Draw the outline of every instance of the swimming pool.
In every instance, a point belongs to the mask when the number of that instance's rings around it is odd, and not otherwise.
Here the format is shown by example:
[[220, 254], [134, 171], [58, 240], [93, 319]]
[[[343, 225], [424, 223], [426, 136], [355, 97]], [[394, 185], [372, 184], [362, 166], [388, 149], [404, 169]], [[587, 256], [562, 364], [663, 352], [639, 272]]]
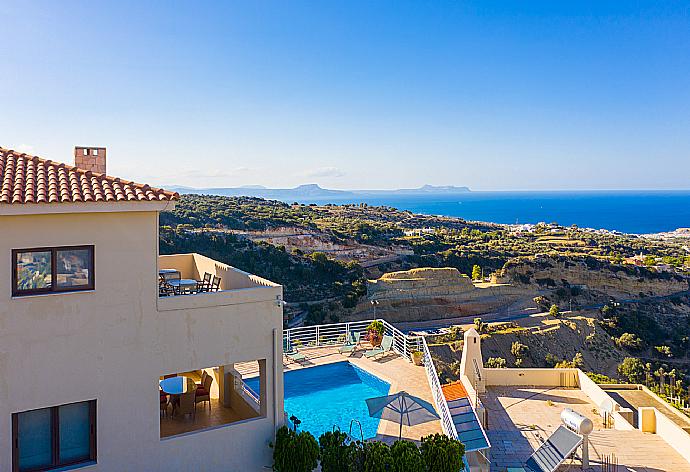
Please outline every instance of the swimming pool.
[[[341, 431], [348, 432], [351, 420], [356, 418], [362, 425], [364, 439], [375, 437], [381, 419], [369, 417], [365, 399], [389, 394], [390, 384], [375, 376], [355, 366], [348, 361], [344, 361], [325, 365], [285, 372], [284, 381], [285, 410], [289, 417], [293, 415], [302, 421], [297, 431], [302, 430], [309, 431], [317, 438], [326, 431], [331, 431], [336, 424]], [[254, 391], [258, 391], [259, 385], [258, 377], [246, 380], [247, 385]], [[353, 425], [353, 436], [359, 437], [359, 428]]]

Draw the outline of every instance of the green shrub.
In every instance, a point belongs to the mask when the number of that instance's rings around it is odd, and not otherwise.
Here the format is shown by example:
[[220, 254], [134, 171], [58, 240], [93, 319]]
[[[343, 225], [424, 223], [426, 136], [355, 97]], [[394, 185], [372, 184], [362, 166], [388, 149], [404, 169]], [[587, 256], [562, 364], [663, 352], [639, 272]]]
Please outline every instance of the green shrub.
[[457, 472], [463, 470], [464, 466], [462, 460], [465, 450], [464, 445], [459, 441], [448, 437], [442, 434], [435, 434], [429, 436], [423, 437], [421, 443], [421, 454], [426, 465], [427, 472]]
[[486, 363], [486, 367], [489, 368], [506, 368], [507, 364], [505, 359], [501, 357], [491, 357], [487, 359]]
[[318, 466], [319, 446], [315, 438], [308, 431], [297, 433], [284, 426], [277, 431], [273, 455], [273, 470], [279, 472], [311, 472]]
[[393, 445], [391, 448], [392, 462], [392, 472], [425, 472], [425, 468], [420, 451], [416, 445], [412, 441], [398, 440]]
[[372, 442], [364, 444], [364, 472], [388, 472], [392, 466], [393, 462], [390, 447], [386, 444], [382, 442]]
[[623, 333], [620, 337], [615, 340], [616, 344], [620, 347], [633, 351], [640, 351], [643, 347], [643, 342], [641, 338], [634, 334], [630, 333]]
[[319, 439], [320, 448], [321, 468], [322, 472], [349, 472], [352, 470], [351, 465], [351, 457], [353, 447], [346, 445], [345, 441], [347, 437], [346, 433], [337, 431], [331, 432], [330, 431], [321, 435]]

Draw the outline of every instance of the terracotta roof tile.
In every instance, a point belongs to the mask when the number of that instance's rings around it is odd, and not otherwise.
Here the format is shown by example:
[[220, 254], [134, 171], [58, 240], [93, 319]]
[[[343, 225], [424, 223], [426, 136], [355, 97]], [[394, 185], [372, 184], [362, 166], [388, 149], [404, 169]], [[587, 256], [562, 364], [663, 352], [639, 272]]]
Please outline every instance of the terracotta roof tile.
[[133, 201], [173, 201], [179, 199], [179, 194], [101, 174], [95, 173], [75, 167], [6, 149], [0, 147], [0, 204], [61, 203]]
[[450, 383], [441, 386], [442, 391], [447, 401], [450, 401], [468, 397], [466, 390], [463, 385], [460, 381]]

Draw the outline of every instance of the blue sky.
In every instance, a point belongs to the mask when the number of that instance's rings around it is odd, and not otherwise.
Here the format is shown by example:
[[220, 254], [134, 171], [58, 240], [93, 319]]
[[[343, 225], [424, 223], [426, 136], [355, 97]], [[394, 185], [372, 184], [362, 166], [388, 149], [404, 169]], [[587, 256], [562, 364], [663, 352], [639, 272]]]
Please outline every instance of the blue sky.
[[464, 185], [483, 190], [524, 189], [690, 188], [690, 2], [591, 2], [395, 1], [99, 2], [16, 2], [0, 1], [2, 24], [0, 91], [0, 145], [70, 163], [73, 145], [108, 146], [108, 173], [156, 184], [178, 184], [200, 187], [260, 184], [276, 188], [315, 182], [331, 188], [397, 188], [423, 185]]

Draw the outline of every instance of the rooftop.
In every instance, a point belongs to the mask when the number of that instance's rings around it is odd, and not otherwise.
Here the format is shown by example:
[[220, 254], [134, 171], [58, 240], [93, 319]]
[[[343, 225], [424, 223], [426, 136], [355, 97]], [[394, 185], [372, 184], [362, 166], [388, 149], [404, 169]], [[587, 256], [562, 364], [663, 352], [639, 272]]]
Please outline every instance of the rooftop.
[[[521, 467], [535, 450], [562, 424], [560, 415], [564, 408], [570, 408], [592, 420], [595, 429], [590, 436], [590, 467], [596, 466], [606, 456], [615, 455], [621, 470], [638, 472], [659, 471], [690, 472], [690, 464], [660, 436], [633, 429], [627, 430], [605, 429], [597, 407], [583, 391], [577, 388], [506, 386], [490, 386], [480, 398], [488, 412], [488, 435], [492, 444], [491, 453], [491, 471], [504, 471], [508, 467]], [[563, 464], [571, 466], [567, 470], [579, 471], [583, 469], [578, 458]]]
[[7, 149], [0, 148], [0, 205], [43, 204], [103, 202], [138, 202], [173, 201], [179, 199], [179, 194], [137, 183], [48, 160]]

